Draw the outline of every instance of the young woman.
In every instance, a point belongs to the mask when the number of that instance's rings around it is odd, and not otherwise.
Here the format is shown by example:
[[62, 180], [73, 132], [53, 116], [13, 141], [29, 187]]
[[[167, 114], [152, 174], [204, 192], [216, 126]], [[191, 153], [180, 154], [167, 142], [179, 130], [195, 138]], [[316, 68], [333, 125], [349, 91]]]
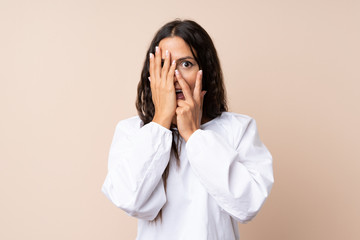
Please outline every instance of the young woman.
[[227, 112], [223, 77], [217, 53], [211, 39], [205, 30], [193, 20], [175, 20], [164, 25], [156, 34], [148, 50], [139, 82], [136, 106], [138, 111], [138, 116], [123, 120], [117, 124], [109, 155], [108, 172], [101, 191], [118, 207], [138, 219], [138, 240], [173, 240], [178, 239], [193, 240], [228, 240], [239, 239], [237, 222], [247, 222], [255, 216], [263, 204], [269, 193], [273, 183], [272, 156], [260, 140], [254, 118], [245, 115]]

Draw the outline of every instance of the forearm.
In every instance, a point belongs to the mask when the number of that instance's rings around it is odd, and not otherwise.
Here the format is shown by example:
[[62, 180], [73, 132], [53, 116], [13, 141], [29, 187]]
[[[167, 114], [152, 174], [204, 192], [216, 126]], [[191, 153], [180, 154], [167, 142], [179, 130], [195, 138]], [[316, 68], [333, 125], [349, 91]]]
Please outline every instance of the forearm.
[[[122, 136], [115, 136], [110, 150], [108, 172], [102, 189], [105, 194], [116, 206], [121, 208], [130, 214], [135, 216], [140, 215], [144, 208], [149, 208], [146, 202], [152, 202], [150, 198], [160, 199], [164, 205], [165, 194], [161, 178], [170, 158], [171, 142], [172, 135], [170, 130], [167, 130], [155, 123], [150, 123], [135, 131], [132, 135]], [[162, 208], [156, 201], [153, 206], [154, 210]]]
[[226, 211], [238, 220], [244, 222], [250, 220], [258, 212], [269, 193], [273, 181], [272, 174], [272, 159], [270, 153], [264, 148], [257, 149], [256, 156], [246, 155], [250, 152], [244, 153], [238, 151], [219, 135], [212, 131], [208, 130], [197, 130], [189, 139], [186, 149], [190, 164], [199, 179], [210, 195], [212, 195], [222, 209]]

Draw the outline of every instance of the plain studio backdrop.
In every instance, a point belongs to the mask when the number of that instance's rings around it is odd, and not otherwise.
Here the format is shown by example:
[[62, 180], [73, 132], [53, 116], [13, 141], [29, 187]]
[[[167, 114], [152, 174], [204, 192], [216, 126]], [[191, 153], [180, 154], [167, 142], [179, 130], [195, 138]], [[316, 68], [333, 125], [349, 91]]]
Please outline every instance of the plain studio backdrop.
[[203, 1], [120, 1], [80, 0], [32, 1], [0, 0], [0, 147], [0, 239], [11, 240], [34, 239], [38, 240], [119, 239], [134, 239], [136, 235], [136, 220], [114, 206], [100, 191], [107, 172], [107, 158], [116, 123], [120, 120], [136, 114], [135, 105], [136, 89], [146, 51], [154, 34], [163, 24], [176, 18], [195, 20], [207, 30], [215, 43], [223, 68], [230, 107], [230, 111], [250, 115], [256, 119], [261, 139], [273, 154], [275, 182], [271, 193], [257, 217], [251, 222], [240, 226], [241, 240], [247, 240], [360, 239], [360, 195], [359, 112], [360, 94], [360, 1], [341, 0]]

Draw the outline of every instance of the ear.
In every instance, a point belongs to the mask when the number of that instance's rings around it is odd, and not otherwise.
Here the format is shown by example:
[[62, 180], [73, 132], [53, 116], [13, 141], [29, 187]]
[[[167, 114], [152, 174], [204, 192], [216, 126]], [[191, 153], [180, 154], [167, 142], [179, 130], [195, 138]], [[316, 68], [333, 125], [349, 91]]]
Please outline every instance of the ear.
[[205, 91], [205, 90], [201, 92], [201, 99], [200, 108], [203, 109], [203, 103], [204, 97], [207, 91]]

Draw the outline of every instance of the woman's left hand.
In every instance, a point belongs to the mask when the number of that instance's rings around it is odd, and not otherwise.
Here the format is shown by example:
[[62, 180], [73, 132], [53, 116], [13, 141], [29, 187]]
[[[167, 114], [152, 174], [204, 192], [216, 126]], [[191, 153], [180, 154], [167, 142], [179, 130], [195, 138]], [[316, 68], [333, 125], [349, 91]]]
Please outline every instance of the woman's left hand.
[[202, 69], [197, 73], [196, 80], [194, 90], [192, 93], [190, 87], [187, 83], [182, 77], [180, 73], [176, 70], [176, 76], [178, 83], [179, 83], [185, 98], [185, 100], [177, 100], [176, 116], [177, 120], [177, 127], [180, 134], [186, 142], [189, 138], [196, 130], [200, 128], [201, 121], [202, 115], [202, 111], [203, 99], [206, 91], [202, 91]]

